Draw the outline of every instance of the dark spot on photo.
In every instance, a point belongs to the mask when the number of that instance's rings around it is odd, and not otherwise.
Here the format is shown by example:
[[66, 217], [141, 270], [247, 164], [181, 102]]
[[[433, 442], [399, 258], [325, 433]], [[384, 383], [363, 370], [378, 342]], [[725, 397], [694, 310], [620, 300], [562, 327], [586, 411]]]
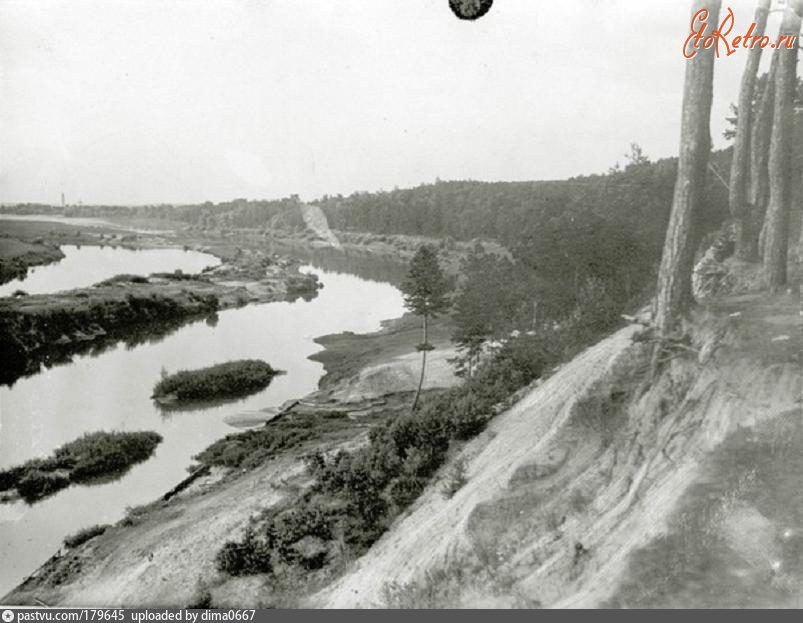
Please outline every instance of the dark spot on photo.
[[475, 20], [485, 15], [490, 9], [493, 4], [493, 0], [450, 0], [449, 3], [451, 9], [458, 18], [464, 20]]

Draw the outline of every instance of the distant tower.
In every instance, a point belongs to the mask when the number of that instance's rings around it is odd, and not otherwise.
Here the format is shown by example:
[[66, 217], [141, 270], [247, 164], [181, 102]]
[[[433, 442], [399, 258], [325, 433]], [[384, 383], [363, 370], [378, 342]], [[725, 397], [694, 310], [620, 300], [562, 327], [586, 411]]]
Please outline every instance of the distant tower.
[[63, 191], [61, 194], [61, 207], [64, 208], [65, 206], [65, 196]]

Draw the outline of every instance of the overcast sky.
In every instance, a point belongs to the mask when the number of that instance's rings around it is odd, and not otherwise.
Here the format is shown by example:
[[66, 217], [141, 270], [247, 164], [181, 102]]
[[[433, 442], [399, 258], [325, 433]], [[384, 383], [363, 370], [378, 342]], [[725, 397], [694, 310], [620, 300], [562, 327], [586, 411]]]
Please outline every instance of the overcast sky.
[[[0, 202], [39, 201], [57, 204], [62, 190], [69, 202], [130, 204], [279, 197], [298, 192], [305, 200], [328, 194], [409, 186], [440, 179], [517, 180], [548, 179], [604, 171], [619, 160], [634, 140], [653, 158], [677, 154], [684, 61], [681, 50], [689, 30], [690, 0], [573, 0], [569, 2], [497, 0], [489, 15], [474, 23], [455, 20], [445, 0], [58, 0], [0, 0]], [[735, 101], [747, 51], [717, 61], [716, 100], [712, 118], [715, 144], [719, 145], [729, 102]], [[754, 0], [724, 1], [736, 14], [736, 31], [743, 32], [752, 21]]]

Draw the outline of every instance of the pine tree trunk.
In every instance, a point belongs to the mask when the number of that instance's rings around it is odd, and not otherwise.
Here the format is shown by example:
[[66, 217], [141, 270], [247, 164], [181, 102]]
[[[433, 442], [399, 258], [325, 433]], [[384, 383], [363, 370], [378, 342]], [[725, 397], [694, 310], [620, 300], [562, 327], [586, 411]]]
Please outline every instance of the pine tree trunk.
[[799, 211], [801, 218], [799, 233], [798, 250], [798, 262], [802, 268], [803, 266], [803, 176], [801, 179], [801, 191], [798, 198], [799, 206]]
[[768, 77], [755, 119], [751, 140], [751, 161], [749, 203], [749, 215], [744, 221], [745, 228], [742, 233], [748, 238], [745, 245], [745, 254], [751, 258], [757, 259], [763, 255], [763, 246], [760, 241], [764, 219], [769, 198], [769, 149], [772, 131], [775, 99], [775, 82], [777, 73], [778, 51], [773, 54], [772, 62]]
[[[763, 50], [760, 46], [755, 46], [749, 50], [746, 66], [742, 79], [737, 113], [738, 115], [736, 133], [730, 177], [729, 200], [730, 213], [734, 220], [736, 229], [735, 252], [737, 258], [745, 260], [754, 260], [758, 258], [751, 251], [749, 216], [747, 201], [749, 168], [750, 162], [750, 140], [753, 121], [753, 99], [757, 74]], [[754, 19], [756, 26], [754, 33], [758, 37], [763, 36], [766, 30], [771, 0], [759, 0]]]
[[[701, 47], [696, 55], [687, 61], [682, 112], [679, 162], [672, 209], [664, 246], [653, 310], [653, 321], [660, 335], [666, 335], [671, 332], [680, 315], [686, 311], [692, 302], [691, 277], [696, 246], [699, 241], [699, 234], [695, 222], [706, 178], [708, 157], [711, 149], [710, 128], [715, 52], [715, 45], [706, 50]], [[709, 35], [718, 24], [721, 0], [693, 0], [692, 17], [704, 8], [709, 11], [705, 35]]]
[[[792, 160], [791, 143], [794, 115], [794, 98], [796, 86], [797, 50], [797, 41], [791, 50], [783, 46], [778, 49], [778, 65], [775, 89], [774, 115], [769, 158], [770, 198], [765, 219], [763, 259], [769, 288], [774, 292], [786, 285], [789, 227], [792, 193], [792, 172], [791, 168]], [[785, 11], [781, 31], [782, 35], [797, 36], [800, 32], [801, 18], [790, 8]]]
[[427, 315], [423, 315], [423, 342], [421, 371], [418, 385], [412, 406], [413, 411], [416, 409], [422, 389], [424, 380], [427, 353], [428, 339], [428, 328]]

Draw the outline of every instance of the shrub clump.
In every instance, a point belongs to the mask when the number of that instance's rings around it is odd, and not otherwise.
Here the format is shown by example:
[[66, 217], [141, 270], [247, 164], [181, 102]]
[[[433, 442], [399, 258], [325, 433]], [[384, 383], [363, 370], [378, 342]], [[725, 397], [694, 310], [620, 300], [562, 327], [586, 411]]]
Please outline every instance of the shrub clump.
[[50, 458], [32, 460], [22, 465], [0, 471], [0, 491], [14, 489], [27, 502], [37, 501], [74, 483], [87, 483], [102, 477], [119, 476], [133, 465], [150, 457], [162, 438], [157, 432], [95, 432], [81, 437], [58, 448]]
[[70, 481], [78, 483], [85, 482], [101, 477], [121, 473], [134, 464], [144, 461], [151, 456], [156, 447], [162, 440], [162, 436], [154, 432], [114, 432], [110, 433], [100, 432], [85, 435], [55, 451], [55, 458], [60, 464], [68, 466], [70, 470]]
[[29, 502], [43, 498], [49, 495], [69, 486], [70, 482], [68, 477], [60, 473], [43, 472], [37, 469], [32, 469], [24, 474], [19, 480], [16, 486], [17, 491], [22, 498]]
[[215, 442], [198, 455], [193, 458], [204, 465], [235, 468], [248, 468], [256, 466], [280, 452], [293, 448], [312, 438], [349, 424], [350, 420], [343, 412], [320, 412], [299, 416], [289, 415], [270, 421], [263, 427], [238, 433], [233, 433]]
[[122, 284], [128, 284], [132, 283], [137, 284], [148, 284], [149, 280], [146, 276], [130, 274], [119, 274], [97, 283], [95, 287]]
[[465, 459], [460, 459], [453, 464], [442, 487], [442, 492], [445, 498], [450, 498], [468, 482], [467, 473], [467, 467]]
[[155, 385], [152, 398], [163, 404], [180, 403], [228, 398], [238, 398], [261, 390], [268, 386], [275, 375], [281, 373], [262, 360], [238, 360], [196, 370], [182, 371], [165, 377]]
[[64, 545], [71, 549], [79, 546], [97, 536], [101, 535], [108, 529], [109, 525], [94, 525], [67, 536], [64, 540]]
[[284, 508], [268, 511], [263, 518], [264, 527], [258, 534], [252, 525], [247, 528], [243, 540], [226, 542], [216, 557], [218, 569], [235, 576], [259, 573], [270, 573], [281, 566], [296, 565], [308, 571], [319, 569], [324, 566], [329, 555], [329, 543], [334, 536], [330, 528], [332, 513], [307, 500], [292, 508]]
[[184, 273], [181, 269], [177, 269], [173, 272], [161, 272], [153, 273], [151, 277], [175, 281], [208, 281], [208, 278], [198, 275], [190, 273]]

